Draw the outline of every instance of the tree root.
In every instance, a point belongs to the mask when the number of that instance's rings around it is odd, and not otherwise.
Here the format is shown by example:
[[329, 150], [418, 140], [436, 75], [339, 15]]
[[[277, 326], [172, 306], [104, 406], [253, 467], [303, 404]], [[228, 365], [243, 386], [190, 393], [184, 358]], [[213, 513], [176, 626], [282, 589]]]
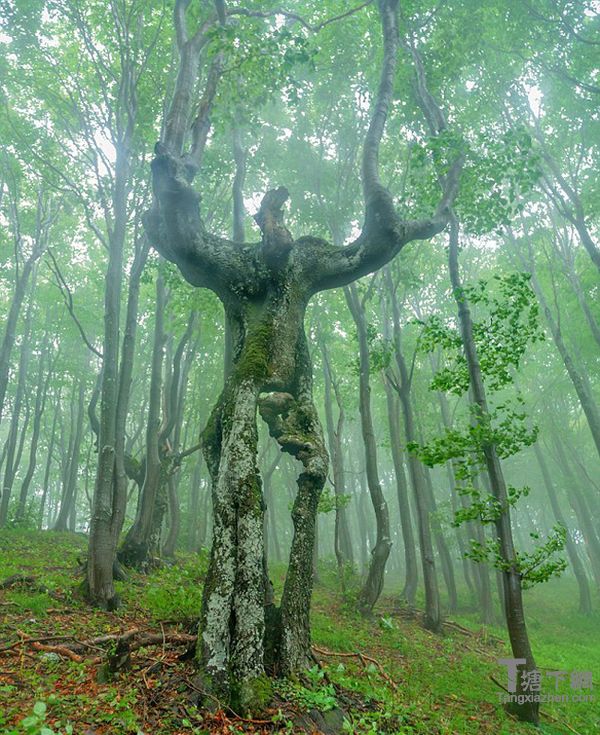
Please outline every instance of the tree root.
[[382, 678], [391, 686], [394, 691], [397, 691], [398, 687], [397, 683], [389, 676], [379, 661], [361, 652], [336, 652], [323, 649], [316, 646], [312, 646], [312, 650], [318, 654], [323, 656], [327, 656], [347, 658], [358, 658], [365, 669], [367, 668], [367, 662], [371, 663], [377, 667]]

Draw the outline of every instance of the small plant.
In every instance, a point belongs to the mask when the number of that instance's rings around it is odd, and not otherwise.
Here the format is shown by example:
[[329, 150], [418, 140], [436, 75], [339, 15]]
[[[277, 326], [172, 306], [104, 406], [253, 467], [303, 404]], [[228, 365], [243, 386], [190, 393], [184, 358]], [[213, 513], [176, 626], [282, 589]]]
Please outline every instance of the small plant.
[[334, 709], [338, 705], [333, 684], [323, 684], [324, 673], [319, 667], [315, 666], [308, 670], [307, 675], [311, 688], [307, 688], [301, 684], [286, 679], [276, 682], [275, 687], [278, 694], [284, 699], [291, 702], [304, 712], [313, 709], [324, 712]]
[[[72, 735], [73, 731], [73, 727], [69, 724], [65, 725], [64, 731], [57, 731], [51, 728], [46, 725], [47, 707], [46, 703], [42, 701], [37, 701], [33, 708], [33, 714], [23, 719], [20, 723], [21, 731], [29, 735]], [[12, 731], [9, 735], [15, 734], [19, 731]]]
[[[289, 733], [293, 733], [294, 727], [293, 721], [291, 719], [287, 719], [285, 714], [283, 713], [281, 709], [278, 709], [276, 713], [271, 718], [272, 722], [281, 726], [279, 730], [281, 732]], [[284, 729], [280, 730], [282, 726]]]

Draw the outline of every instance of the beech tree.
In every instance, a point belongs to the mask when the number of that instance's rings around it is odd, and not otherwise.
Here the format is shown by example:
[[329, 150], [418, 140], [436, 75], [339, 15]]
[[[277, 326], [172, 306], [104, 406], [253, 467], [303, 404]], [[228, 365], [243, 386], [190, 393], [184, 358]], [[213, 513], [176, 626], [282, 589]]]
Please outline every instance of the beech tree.
[[[211, 688], [227, 695], [244, 708], [255, 704], [265, 672], [295, 673], [311, 666], [309, 614], [312, 583], [312, 556], [318, 501], [327, 476], [328, 457], [312, 395], [312, 368], [304, 330], [304, 314], [310, 298], [320, 291], [346, 285], [388, 263], [409, 241], [431, 237], [445, 228], [458, 183], [461, 159], [456, 160], [442, 183], [442, 195], [434, 215], [424, 220], [403, 220], [397, 212], [391, 196], [378, 177], [378, 153], [392, 97], [399, 45], [398, 0], [379, 0], [384, 53], [379, 88], [373, 102], [371, 120], [363, 146], [362, 171], [364, 222], [361, 234], [345, 247], [334, 246], [319, 237], [304, 236], [295, 240], [283, 221], [283, 207], [289, 196], [284, 186], [266, 193], [255, 219], [262, 232], [261, 242], [245, 246], [207, 232], [200, 213], [200, 197], [192, 187], [201, 140], [198, 121], [191, 126], [194, 133], [190, 148], [183, 147], [192, 107], [195, 69], [185, 63], [189, 43], [184, 19], [188, 3], [177, 3], [175, 21], [182, 61], [163, 139], [157, 144], [152, 169], [154, 204], [143, 220], [152, 246], [175, 265], [192, 285], [212, 290], [223, 303], [232, 343], [232, 370], [203, 435], [204, 452], [212, 481], [213, 511], [213, 544], [203, 598], [198, 657]], [[257, 409], [280, 447], [303, 464], [292, 512], [294, 532], [285, 584], [279, 609], [265, 611], [266, 583], [263, 566], [263, 533], [261, 481], [257, 465]]]

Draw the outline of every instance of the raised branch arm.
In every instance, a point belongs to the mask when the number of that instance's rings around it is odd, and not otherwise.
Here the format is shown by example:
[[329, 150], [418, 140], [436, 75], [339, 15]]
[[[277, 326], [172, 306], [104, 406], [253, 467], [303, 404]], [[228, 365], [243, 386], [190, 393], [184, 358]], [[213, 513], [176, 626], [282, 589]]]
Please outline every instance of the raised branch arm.
[[153, 208], [143, 215], [144, 226], [151, 244], [168, 260], [176, 264], [186, 279], [193, 285], [209, 288], [222, 298], [238, 285], [243, 286], [254, 275], [255, 259], [250, 248], [219, 237], [207, 232], [200, 215], [200, 196], [191, 186], [186, 164], [181, 158], [175, 158], [159, 142], [155, 149], [155, 157], [151, 164], [154, 196]]
[[[404, 245], [413, 240], [430, 238], [444, 229], [448, 222], [452, 205], [457, 193], [463, 159], [459, 154], [445, 177], [440, 180], [442, 195], [435, 212], [430, 218], [422, 220], [403, 220], [396, 211], [391, 194], [380, 182], [378, 159], [380, 146], [392, 98], [399, 46], [398, 16], [398, 0], [378, 0], [383, 38], [384, 55], [378, 92], [374, 104], [370, 123], [364, 142], [362, 162], [362, 178], [365, 209], [364, 225], [360, 236], [347, 247], [329, 248], [319, 256], [319, 267], [315, 269], [313, 292], [345, 285], [382, 267], [398, 253]], [[422, 69], [415, 58], [417, 85], [424, 80]]]
[[263, 256], [267, 265], [272, 268], [277, 269], [284, 266], [293, 245], [293, 239], [291, 234], [284, 223], [283, 212], [283, 207], [289, 197], [288, 191], [285, 187], [281, 186], [276, 189], [268, 191], [263, 198], [259, 209], [254, 218], [262, 233], [262, 246]]

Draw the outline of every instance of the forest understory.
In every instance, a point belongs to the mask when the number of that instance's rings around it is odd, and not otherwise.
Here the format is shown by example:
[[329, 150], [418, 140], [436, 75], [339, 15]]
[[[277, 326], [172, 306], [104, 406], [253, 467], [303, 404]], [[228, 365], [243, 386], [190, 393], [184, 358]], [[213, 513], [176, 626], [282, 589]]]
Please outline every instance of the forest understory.
[[600, 0], [56, 0], [3, 0], [0, 18], [0, 735], [189, 735], [280, 732], [358, 735], [599, 734], [600, 606]]
[[[251, 733], [355, 733], [361, 735], [531, 734], [593, 735], [600, 725], [597, 706], [582, 702], [543, 706], [540, 730], [510, 718], [497, 701], [504, 680], [497, 659], [510, 654], [502, 625], [481, 626], [467, 605], [446, 621], [442, 635], [434, 635], [421, 627], [421, 612], [398, 605], [398, 595], [387, 589], [368, 621], [357, 614], [350, 590], [345, 597], [335, 591], [335, 564], [322, 563], [312, 613], [313, 651], [319, 664], [303, 681], [283, 682], [260, 716], [244, 719], [216, 701], [211, 707], [199, 708], [194, 662], [186, 654], [194, 640], [206, 557], [188, 554], [148, 575], [132, 573], [127, 584], [122, 584], [123, 609], [119, 614], [92, 610], [78, 598], [79, 562], [87, 549], [84, 535], [68, 533], [4, 531], [0, 534], [0, 580], [19, 577], [0, 592], [0, 663], [0, 732], [7, 735], [49, 734], [106, 735], [189, 735]], [[532, 633], [541, 667], [575, 668], [582, 659], [597, 672], [600, 667], [600, 648], [596, 637], [598, 614], [583, 621], [573, 609], [574, 582], [563, 579], [534, 590], [528, 600]], [[127, 662], [117, 653], [119, 639], [129, 639], [131, 647]], [[275, 572], [274, 583], [279, 588], [283, 569]], [[314, 722], [314, 716], [323, 718], [322, 729]]]

